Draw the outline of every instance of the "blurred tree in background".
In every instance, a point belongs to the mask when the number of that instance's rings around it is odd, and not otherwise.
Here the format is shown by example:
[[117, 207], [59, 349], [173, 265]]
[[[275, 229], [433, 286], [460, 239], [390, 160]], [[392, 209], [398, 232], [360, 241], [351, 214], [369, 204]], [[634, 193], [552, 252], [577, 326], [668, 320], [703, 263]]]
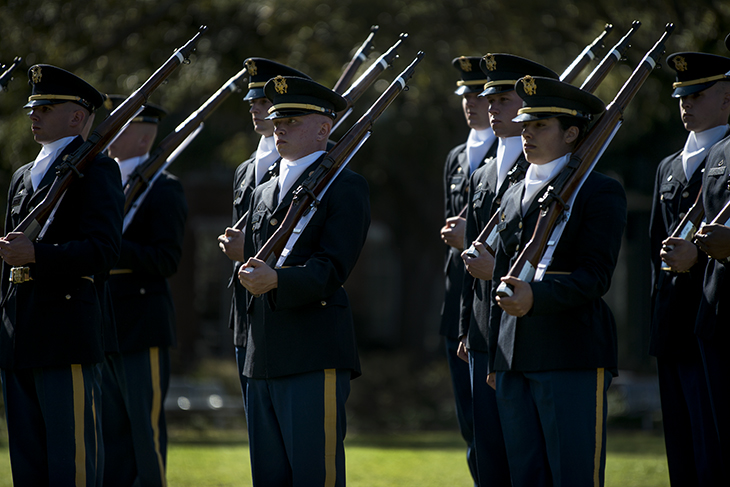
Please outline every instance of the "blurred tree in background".
[[[370, 183], [374, 222], [361, 261], [348, 283], [363, 348], [403, 348], [427, 357], [439, 352], [437, 331], [442, 292], [442, 244], [437, 234], [443, 222], [442, 169], [447, 150], [466, 139], [467, 129], [455, 91], [456, 72], [449, 63], [453, 57], [504, 51], [529, 58], [562, 72], [607, 23], [615, 25], [606, 47], [614, 45], [636, 18], [643, 23], [625, 60], [603, 83], [596, 94], [608, 103], [663, 31], [666, 21], [678, 26], [667, 45], [667, 53], [689, 50], [728, 55], [722, 40], [730, 30], [730, 4], [726, 0], [564, 1], [373, 0], [99, 0], [92, 2], [48, 0], [5, 0], [0, 7], [0, 62], [9, 63], [16, 55], [24, 58], [7, 92], [0, 94], [0, 192], [4, 197], [12, 170], [33, 159], [40, 148], [32, 139], [23, 105], [29, 93], [25, 71], [35, 63], [55, 64], [76, 73], [104, 92], [130, 94], [204, 23], [209, 29], [188, 65], [181, 66], [151, 98], [171, 112], [160, 127], [163, 138], [243, 66], [245, 57], [266, 56], [302, 70], [324, 85], [333, 86], [350, 57], [376, 23], [380, 28], [370, 60], [389, 48], [403, 31], [411, 35], [400, 49], [401, 57], [358, 104], [355, 115], [362, 112], [421, 49], [427, 55], [405, 91], [376, 124], [373, 136], [351, 163]], [[210, 118], [206, 128], [170, 168], [184, 182], [191, 210], [183, 267], [173, 282], [179, 314], [180, 343], [178, 369], [190, 360], [209, 353], [230, 355], [230, 336], [226, 329], [229, 293], [224, 289], [231, 267], [217, 249], [215, 238], [230, 222], [232, 170], [254, 150], [259, 139], [252, 133], [247, 104], [236, 94]], [[647, 246], [648, 216], [655, 168], [662, 157], [682, 147], [686, 134], [679, 120], [677, 102], [671, 98], [672, 70], [657, 69], [625, 113], [625, 123], [597, 168], [619, 179], [628, 191], [630, 216], [621, 260], [609, 298], [621, 329], [621, 366], [636, 369], [647, 368], [646, 339], [649, 291]]]

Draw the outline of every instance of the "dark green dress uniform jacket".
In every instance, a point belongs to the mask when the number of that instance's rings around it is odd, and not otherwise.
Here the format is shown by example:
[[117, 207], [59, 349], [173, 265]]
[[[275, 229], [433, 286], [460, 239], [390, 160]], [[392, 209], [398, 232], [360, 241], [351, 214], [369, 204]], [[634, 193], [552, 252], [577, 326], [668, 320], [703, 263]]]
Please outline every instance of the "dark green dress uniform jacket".
[[[535, 304], [526, 316], [519, 318], [503, 313], [499, 305], [493, 304], [490, 323], [490, 371], [536, 371], [605, 368], [617, 373], [617, 338], [614, 317], [602, 297], [609, 289], [612, 275], [616, 265], [627, 215], [625, 192], [617, 181], [597, 173], [591, 173], [581, 189], [571, 210], [571, 216], [555, 251], [548, 273], [542, 281], [531, 283]], [[532, 236], [539, 214], [538, 193], [523, 218], [521, 208], [521, 202], [524, 186], [524, 180], [514, 185], [504, 194], [500, 211], [506, 226], [499, 234], [493, 282], [494, 290]]]
[[121, 255], [116, 267], [120, 272], [110, 275], [109, 286], [112, 294], [120, 352], [142, 351], [152, 347], [167, 347], [175, 345], [175, 312], [170, 289], [167, 279], [176, 273], [181, 258], [187, 207], [182, 186], [176, 177], [164, 171], [152, 186], [123, 236]]
[[650, 244], [652, 275], [652, 313], [650, 343], [650, 355], [678, 359], [689, 352], [695, 357], [699, 357], [699, 350], [697, 346], [691, 347], [696, 341], [694, 334], [694, 325], [701, 295], [707, 257], [703, 252], [698, 252], [698, 262], [686, 273], [677, 273], [660, 270], [663, 264], [659, 256], [663, 241], [675, 230], [686, 213], [694, 203], [702, 185], [702, 173], [704, 161], [697, 169], [688, 182], [684, 173], [680, 151], [664, 159], [657, 169], [653, 199], [653, 205], [650, 223]]
[[[343, 286], [355, 264], [365, 241], [370, 222], [369, 192], [365, 178], [345, 168], [322, 198], [317, 211], [293, 248], [282, 269], [278, 270], [278, 287], [259, 297], [248, 296], [249, 325], [245, 364], [243, 374], [250, 378], [272, 378], [332, 368], [352, 370], [353, 378], [361, 374], [351, 311], [347, 294]], [[257, 186], [252, 197], [245, 239], [245, 254], [253, 256], [261, 248], [282, 222], [292, 200], [293, 192], [318, 164], [319, 160], [308, 167], [279, 205], [277, 179]], [[267, 262], [273, 268], [277, 258], [272, 255]]]
[[[445, 293], [441, 316], [440, 334], [450, 339], [455, 340], [459, 339], [459, 325], [460, 303], [465, 270], [463, 262], [460, 256], [461, 251], [450, 246], [445, 246], [445, 262], [444, 266], [445, 282]], [[466, 142], [451, 150], [447, 157], [444, 170], [445, 218], [458, 216], [467, 204], [469, 200], [469, 192], [470, 168], [466, 148]], [[484, 157], [490, 158], [496, 155], [497, 146], [496, 139]]]
[[[251, 158], [240, 164], [235, 171], [233, 187], [233, 225], [239, 221], [248, 210], [252, 193], [256, 187], [255, 172], [255, 152]], [[227, 287], [233, 288], [232, 300], [229, 321], [229, 327], [234, 333], [234, 346], [242, 347], [246, 345], [247, 332], [246, 321], [246, 291], [236, 276], [242, 263], [233, 261], [233, 271]], [[279, 159], [269, 167], [261, 182], [265, 182], [278, 174]]]
[[[730, 264], [713, 259], [709, 259], [704, 280], [702, 300], [696, 322], [696, 334], [704, 339], [721, 340], [730, 336], [730, 273], [728, 268]], [[703, 180], [702, 194], [705, 211], [705, 217], [708, 222], [712, 221], [730, 199], [730, 172], [727, 167], [730, 162], [730, 137], [726, 137], [715, 145], [708, 154]]]
[[[488, 158], [483, 166], [477, 169], [472, 176], [470, 182], [470, 190], [471, 200], [467, 213], [466, 242], [467, 248], [476, 239], [499, 208], [504, 194], [512, 183], [523, 180], [528, 164], [523, 154], [520, 154], [512, 169], [511, 176], [505, 179], [498, 189], [498, 169], [495, 156]], [[468, 272], [464, 272], [459, 336], [467, 336], [467, 349], [485, 353], [489, 353], [488, 342], [488, 326], [490, 314], [492, 281], [473, 278]]]
[[[35, 244], [36, 263], [28, 265], [33, 280], [13, 286], [3, 310], [3, 325], [0, 331], [0, 367], [7, 369], [98, 363], [104, 360], [103, 306], [104, 290], [100, 280], [93, 282], [93, 277], [104, 275], [114, 266], [120, 254], [123, 205], [123, 196], [119, 168], [112, 159], [98, 155], [83, 172], [83, 178], [76, 179], [68, 189], [45, 236]], [[47, 193], [55, 176], [55, 166], [61, 163], [63, 157], [79, 147], [84, 142], [79, 136], [66, 147], [49, 168], [37, 191], [33, 192], [30, 176], [31, 162], [15, 172], [10, 185], [5, 225], [6, 233], [11, 232]], [[3, 264], [2, 283], [3, 296], [9, 292], [10, 265]], [[15, 331], [11, 338], [8, 333], [8, 323]]]

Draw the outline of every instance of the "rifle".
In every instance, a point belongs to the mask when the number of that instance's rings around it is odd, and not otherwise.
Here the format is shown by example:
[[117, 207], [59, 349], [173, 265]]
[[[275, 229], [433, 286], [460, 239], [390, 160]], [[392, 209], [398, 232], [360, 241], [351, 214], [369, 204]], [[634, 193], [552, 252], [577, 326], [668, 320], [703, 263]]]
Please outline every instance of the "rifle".
[[593, 70], [580, 87], [580, 88], [592, 94], [615, 65], [622, 59], [625, 53], [631, 46], [629, 42], [632, 36], [641, 25], [641, 21], [635, 20], [627, 33], [602, 60], [597, 67]]
[[337, 113], [335, 125], [333, 126], [332, 131], [336, 130], [352, 111], [353, 105], [375, 81], [385, 69], [389, 68], [394, 60], [398, 57], [397, 50], [405, 39], [408, 37], [408, 33], [401, 33], [398, 40], [387, 52], [382, 55], [369, 67], [367, 71], [358, 78], [342, 96], [347, 100], [347, 107], [342, 111]]
[[104, 120], [79, 148], [71, 154], [66, 156], [64, 162], [57, 168], [57, 175], [49, 191], [45, 197], [13, 231], [25, 233], [31, 241], [36, 239], [66, 190], [76, 178], [84, 177], [81, 173], [121, 130], [129, 120], [136, 115], [152, 92], [181, 64], [185, 62], [197, 43], [200, 36], [208, 29], [201, 25], [197, 34], [171, 56], [151, 77]]
[[604, 28], [604, 31], [595, 38], [593, 42], [586, 46], [576, 59], [571, 64], [560, 76], [560, 80], [571, 84], [580, 73], [596, 55], [598, 51], [604, 47], [603, 43], [603, 39], [610, 33], [613, 28], [612, 24], [607, 23]]
[[353, 56], [338, 80], [333, 89], [337, 94], [342, 94], [350, 84], [357, 71], [367, 57], [367, 52], [373, 49], [373, 38], [379, 29], [379, 25], [373, 25], [367, 38]]
[[6, 65], [0, 65], [0, 70], [4, 70], [0, 76], [0, 89], [7, 91], [7, 87], [9, 82], [13, 79], [12, 74], [13, 70], [21, 63], [22, 59], [21, 57], [16, 57], [11, 65], [6, 69]]
[[[507, 275], [527, 282], [531, 282], [550, 240], [553, 246], [558, 245], [553, 232], [569, 201], [579, 188], [621, 125], [624, 111], [655, 67], [665, 48], [664, 43], [674, 29], [674, 24], [666, 24], [665, 32], [636, 68], [614, 99], [594, 124], [572, 154], [568, 164], [559, 174], [540, 199], [541, 210], [531, 239], [520, 254]], [[497, 289], [497, 294], [503, 297], [512, 296], [513, 290], [503, 281]]]
[[[638, 21], [634, 21], [630, 30], [613, 48], [601, 61], [584, 82], [580, 88], [592, 94], [613, 68], [623, 56], [630, 46], [629, 41], [631, 37], [642, 24]], [[500, 220], [499, 215], [499, 211], [495, 213], [481, 232], [475, 241], [484, 244], [487, 251], [493, 256], [495, 255], [495, 245], [498, 233], [497, 228]], [[473, 258], [479, 257], [479, 253], [473, 244], [466, 251], [467, 255]]]
[[242, 80], [247, 74], [247, 69], [243, 68], [229, 80], [170, 134], [162, 140], [153, 153], [140, 165], [133, 171], [124, 189], [125, 197], [125, 204], [124, 211], [125, 217], [124, 228], [126, 228], [133, 217], [136, 210], [144, 199], [147, 188], [151, 186], [157, 178], [175, 159], [199, 133], [208, 117], [233, 93], [241, 90]]
[[315, 207], [320, 197], [327, 189], [329, 185], [354, 155], [371, 134], [373, 124], [395, 99], [406, 87], [407, 80], [413, 75], [416, 66], [425, 55], [420, 50], [411, 63], [390, 85], [363, 116], [348, 131], [326, 155], [319, 165], [295, 192], [292, 202], [280, 226], [258, 252], [254, 258], [265, 261], [273, 254], [279, 257], [289, 238], [294, 231], [297, 224], [306, 213], [310, 211], [310, 206]]
[[[673, 238], [680, 238], [692, 242], [696, 233], [700, 226], [704, 218], [705, 212], [702, 197], [702, 187], [700, 190], [694, 203], [682, 219], [670, 236]], [[662, 261], [662, 270], [670, 272], [672, 268]], [[672, 250], [674, 246], [668, 245], [663, 246], [666, 251]]]

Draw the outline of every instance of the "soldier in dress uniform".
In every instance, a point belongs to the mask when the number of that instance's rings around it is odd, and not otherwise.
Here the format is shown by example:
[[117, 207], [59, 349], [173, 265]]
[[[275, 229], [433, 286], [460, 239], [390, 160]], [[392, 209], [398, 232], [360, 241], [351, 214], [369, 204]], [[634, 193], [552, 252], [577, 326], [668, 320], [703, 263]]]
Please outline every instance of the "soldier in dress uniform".
[[[370, 219], [368, 188], [364, 178], [345, 168], [321, 197], [316, 211], [292, 247], [283, 251], [286, 260], [278, 265], [274, 254], [266, 262], [250, 257], [237, 274], [247, 291], [248, 335], [243, 373], [247, 378], [247, 416], [253, 485], [345, 485], [345, 462], [343, 441], [346, 429], [345, 402], [349, 394], [351, 379], [361, 374], [349, 301], [343, 285], [356, 262], [365, 241]], [[323, 159], [334, 117], [347, 104], [342, 96], [308, 79], [278, 76], [265, 84], [265, 94], [273, 105], [269, 110], [278, 151], [282, 158], [278, 177], [256, 187], [252, 196], [245, 233], [244, 255], [254, 256], [278, 228], [289, 207], [296, 189]]]
[[716, 77], [730, 71], [730, 59], [705, 53], [686, 52], [670, 55], [666, 64], [677, 72], [672, 97], [678, 98], [682, 122], [689, 133], [683, 149], [662, 160], [657, 169], [650, 226], [652, 277], [652, 312], [650, 353], [656, 357], [662, 408], [662, 418], [670, 478], [672, 485], [717, 485], [724, 474], [721, 468], [719, 445], [713, 432], [714, 423], [700, 350], [694, 327], [702, 292], [702, 285], [708, 258], [693, 243], [682, 238], [669, 238], [695, 201], [701, 189], [706, 157], [712, 146], [729, 134], [730, 102], [722, 104], [730, 83], [719, 83]]
[[[472, 198], [467, 210], [465, 243], [474, 242], [500, 205], [502, 196], [511, 183], [522, 179], [529, 165], [522, 152], [521, 123], [512, 122], [523, 102], [514, 90], [515, 82], [526, 75], [541, 76], [558, 79], [558, 75], [550, 69], [524, 58], [508, 54], [488, 54], [480, 60], [480, 68], [485, 77], [484, 91], [478, 96], [487, 102], [490, 126], [498, 141], [497, 150], [472, 174], [468, 193]], [[474, 438], [480, 479], [484, 476], [483, 485], [511, 485], [502, 432], [500, 426], [494, 390], [487, 383], [489, 357], [488, 338], [488, 321], [491, 302], [491, 283], [494, 260], [482, 243], [476, 243], [479, 256], [475, 258], [467, 251], [461, 254], [467, 270], [464, 277], [459, 335], [461, 339], [459, 349], [460, 356], [468, 360], [471, 370], [472, 407], [474, 411]]]
[[461, 434], [467, 444], [467, 461], [474, 483], [478, 484], [476, 454], [473, 445], [473, 425], [469, 366], [457, 356], [459, 340], [458, 322], [464, 267], [459, 255], [464, 246], [465, 217], [462, 212], [468, 200], [468, 186], [470, 174], [489, 156], [496, 154], [496, 139], [489, 125], [486, 101], [478, 97], [486, 80], [479, 67], [480, 58], [462, 56], [453, 60], [452, 65], [461, 73], [455, 94], [461, 96], [461, 103], [466, 123], [470, 130], [467, 141], [453, 148], [448, 154], [444, 168], [445, 224], [441, 229], [441, 237], [445, 244], [445, 292], [441, 315], [440, 335], [444, 336], [447, 360], [451, 376], [457, 416]]
[[[254, 57], [247, 59], [244, 63], [249, 74], [248, 91], [242, 100], [249, 102], [254, 131], [261, 136], [257, 150], [250, 158], [239, 165], [234, 173], [233, 192], [233, 226], [237, 223], [248, 210], [251, 195], [256, 186], [278, 175], [280, 157], [275, 147], [273, 121], [267, 118], [271, 102], [266, 98], [263, 88], [268, 80], [277, 76], [293, 76], [309, 78], [306, 74], [285, 65], [264, 58]], [[218, 238], [219, 245], [224, 254], [233, 261], [233, 273], [229, 282], [229, 287], [233, 287], [233, 293], [230, 313], [229, 326], [234, 332], [234, 344], [245, 408], [246, 404], [246, 380], [242, 373], [246, 342], [246, 305], [245, 290], [237, 279], [238, 270], [245, 259], [243, 255], [243, 235], [240, 229], [229, 227]]]
[[[715, 427], [719, 443], [720, 454], [724, 460], [730, 451], [730, 424], [728, 420], [727, 412], [730, 407], [730, 382], [728, 374], [730, 363], [725, 345], [730, 337], [730, 308], [728, 298], [730, 294], [730, 220], [711, 224], [730, 199], [730, 172], [727, 167], [730, 162], [730, 137], [726, 136], [711, 149], [707, 157], [703, 179], [702, 196], [707, 224], [698, 231], [694, 239], [699, 249], [709, 256], [704, 278], [703, 287], [695, 328], [697, 334], [708, 387]], [[716, 86], [722, 95], [718, 98], [717, 103], [724, 108], [730, 103], [730, 82], [727, 74], [730, 68], [723, 72], [716, 72], [710, 81], [717, 81]], [[726, 45], [730, 50], [730, 35], [725, 39]]]
[[32, 93], [25, 107], [30, 109], [31, 132], [42, 148], [35, 161], [23, 166], [15, 172], [10, 185], [5, 225], [6, 236], [0, 239], [0, 255], [4, 261], [2, 277], [2, 329], [0, 333], [0, 363], [8, 426], [10, 458], [15, 485], [62, 485], [93, 486], [101, 483], [99, 466], [103, 460], [95, 423], [101, 399], [98, 395], [99, 365], [104, 359], [104, 319], [103, 286], [94, 280], [109, 271], [118, 260], [121, 244], [123, 197], [118, 166], [110, 158], [99, 155], [83, 170], [83, 177], [75, 179], [58, 204], [52, 221], [36, 241], [31, 241], [25, 234], [12, 231], [47, 194], [58, 170], [63, 170], [64, 158], [80, 147], [89, 116], [103, 104], [103, 95], [79, 77], [54, 65], [33, 65], [28, 72]]
[[[119, 353], [108, 354], [102, 374], [103, 434], [105, 453], [104, 486], [162, 486], [166, 485], [167, 432], [163, 406], [170, 379], [170, 348], [176, 341], [174, 304], [167, 279], [176, 273], [181, 258], [187, 207], [181, 183], [170, 173], [163, 171], [138, 198], [139, 206], [131, 219], [125, 223], [120, 259], [109, 280], [119, 344]], [[120, 182], [123, 186], [147, 159], [156, 137], [159, 121], [167, 113], [159, 106], [147, 104], [109, 147], [108, 154], [116, 160], [121, 172]], [[126, 100], [124, 96], [110, 95], [110, 99], [116, 107]]]
[[530, 282], [506, 276], [512, 265], [532, 236], [540, 211], [539, 199], [547, 186], [568, 163], [571, 153], [591, 119], [605, 110], [604, 104], [596, 97], [571, 85], [549, 78], [527, 76], [516, 83], [515, 90], [525, 102], [514, 121], [522, 123], [523, 150], [530, 165], [524, 179], [509, 188], [502, 199], [494, 268], [493, 289], [503, 282], [513, 287], [512, 297], [495, 297], [497, 306], [492, 306], [489, 324], [490, 382], [496, 377], [496, 396], [513, 486], [582, 485], [603, 485], [605, 462], [606, 389], [617, 372], [617, 339], [614, 319], [602, 296], [608, 291], [618, 255], [626, 219], [626, 196], [619, 182], [595, 172], [590, 173], [572, 205], [569, 219], [542, 280]]

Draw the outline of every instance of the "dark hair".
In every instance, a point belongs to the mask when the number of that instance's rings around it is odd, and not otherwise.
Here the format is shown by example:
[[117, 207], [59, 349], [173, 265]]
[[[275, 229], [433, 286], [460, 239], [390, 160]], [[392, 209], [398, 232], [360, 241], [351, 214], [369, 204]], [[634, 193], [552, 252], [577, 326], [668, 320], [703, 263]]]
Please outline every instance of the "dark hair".
[[576, 126], [579, 130], [579, 134], [577, 140], [576, 138], [576, 143], [582, 139], [585, 135], [589, 122], [587, 119], [578, 117], [568, 116], [558, 116], [557, 118], [563, 131], [567, 130], [572, 126]]

